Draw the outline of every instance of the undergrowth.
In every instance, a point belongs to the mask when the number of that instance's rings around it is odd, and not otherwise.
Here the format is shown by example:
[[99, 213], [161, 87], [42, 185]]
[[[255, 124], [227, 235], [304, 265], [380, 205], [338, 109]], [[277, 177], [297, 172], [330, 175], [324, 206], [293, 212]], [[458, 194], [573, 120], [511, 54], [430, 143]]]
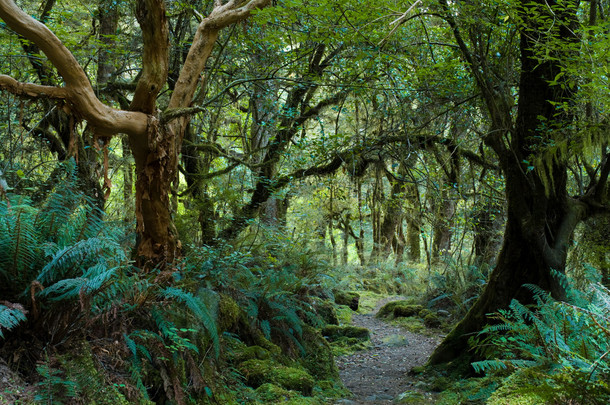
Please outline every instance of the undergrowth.
[[565, 277], [561, 276], [569, 295], [569, 302], [558, 301], [536, 286], [528, 285], [536, 300], [536, 306], [530, 308], [513, 299], [509, 308], [498, 312], [494, 317], [498, 323], [487, 327], [476, 337], [471, 340], [472, 345], [488, 359], [471, 364], [476, 371], [482, 373], [504, 373], [517, 371], [522, 376], [519, 387], [515, 391], [532, 392], [549, 403], [606, 404], [610, 402], [610, 291], [599, 283], [589, 283], [586, 288], [578, 289], [572, 286]]

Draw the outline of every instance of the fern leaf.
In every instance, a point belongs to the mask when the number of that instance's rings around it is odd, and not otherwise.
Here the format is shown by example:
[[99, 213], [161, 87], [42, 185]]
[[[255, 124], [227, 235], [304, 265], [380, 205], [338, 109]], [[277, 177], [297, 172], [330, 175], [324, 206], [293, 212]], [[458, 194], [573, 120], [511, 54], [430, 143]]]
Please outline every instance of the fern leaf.
[[4, 338], [3, 330], [10, 330], [17, 326], [21, 322], [26, 320], [26, 311], [21, 305], [15, 304], [11, 304], [10, 307], [5, 305], [0, 304], [0, 338]]
[[190, 293], [175, 287], [166, 287], [161, 293], [162, 297], [174, 299], [185, 304], [195, 316], [201, 324], [208, 332], [209, 335], [212, 340], [213, 346], [216, 356], [220, 355], [220, 347], [219, 338], [215, 321], [202, 301]]

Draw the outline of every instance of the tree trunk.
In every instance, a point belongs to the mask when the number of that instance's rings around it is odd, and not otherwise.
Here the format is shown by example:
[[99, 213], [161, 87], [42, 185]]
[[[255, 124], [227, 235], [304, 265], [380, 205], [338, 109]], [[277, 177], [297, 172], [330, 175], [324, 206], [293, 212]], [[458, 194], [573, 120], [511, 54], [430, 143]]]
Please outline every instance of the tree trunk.
[[435, 211], [436, 213], [436, 221], [433, 226], [432, 257], [433, 261], [438, 261], [444, 258], [450, 254], [453, 234], [452, 229], [453, 218], [456, 210], [456, 204], [446, 192], [441, 192], [441, 200]]
[[404, 254], [406, 245], [407, 245], [407, 241], [404, 234], [403, 225], [402, 221], [400, 221], [397, 226], [397, 231], [395, 235], [393, 244], [394, 248], [395, 258], [395, 264], [396, 266], [403, 262], [404, 258]]
[[421, 260], [421, 255], [420, 238], [422, 230], [421, 227], [422, 221], [421, 214], [419, 193], [417, 183], [413, 182], [406, 183], [405, 190], [405, 194], [406, 204], [405, 215], [407, 227], [407, 231], [406, 240], [408, 257], [409, 261], [417, 263]]
[[497, 204], [490, 203], [477, 209], [472, 217], [474, 230], [473, 247], [475, 255], [474, 265], [478, 267], [483, 267], [488, 268], [494, 265], [496, 261], [497, 255], [502, 245], [502, 238], [500, 234], [503, 216], [502, 211], [502, 207]]
[[[550, 85], [561, 69], [560, 62], [566, 48], [555, 48], [554, 59], [541, 61], [534, 52], [537, 46], [552, 38], [553, 46], [574, 40], [574, 27], [570, 27], [575, 19], [575, 8], [551, 6], [556, 10], [548, 10], [549, 4], [540, 0], [521, 5], [524, 22], [521, 34], [520, 48], [522, 65], [518, 108], [516, 123], [508, 149], [503, 149], [503, 145], [492, 138], [486, 139], [499, 155], [506, 183], [507, 209], [507, 220], [503, 246], [496, 265], [482, 294], [466, 315], [436, 349], [429, 360], [432, 365], [452, 360], [467, 352], [467, 339], [483, 328], [489, 321], [487, 315], [508, 306], [512, 299], [517, 299], [525, 303], [532, 303], [532, 295], [524, 284], [534, 284], [550, 292], [556, 299], [564, 299], [565, 292], [555, 274], [564, 272], [568, 246], [575, 226], [586, 214], [587, 207], [582, 202], [568, 198], [566, 187], [566, 168], [562, 158], [552, 160], [551, 167], [530, 168], [529, 161], [544, 153], [545, 142], [551, 142], [558, 131], [543, 132], [540, 128], [542, 116], [547, 125], [567, 126], [571, 117], [563, 112], [558, 112], [555, 105], [568, 102], [573, 95], [566, 91], [569, 87], [565, 82], [563, 87]], [[539, 12], [554, 12], [552, 19], [529, 19], [526, 10], [537, 7]], [[544, 21], [554, 24], [550, 28]]]
[[346, 265], [348, 262], [348, 258], [349, 238], [350, 234], [349, 230], [351, 225], [350, 224], [351, 217], [349, 211], [342, 220], [343, 232], [343, 243], [342, 248], [341, 261], [342, 265]]

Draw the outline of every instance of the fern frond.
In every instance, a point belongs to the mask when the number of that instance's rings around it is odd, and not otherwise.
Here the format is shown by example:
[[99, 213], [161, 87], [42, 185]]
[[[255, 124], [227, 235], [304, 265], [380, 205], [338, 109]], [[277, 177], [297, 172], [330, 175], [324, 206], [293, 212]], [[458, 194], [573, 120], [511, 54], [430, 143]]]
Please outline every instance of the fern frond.
[[102, 257], [113, 258], [119, 262], [125, 261], [125, 255], [123, 250], [116, 241], [103, 238], [92, 238], [79, 241], [72, 245], [60, 248], [54, 253], [50, 260], [43, 268], [36, 279], [43, 284], [47, 284], [71, 276], [78, 276], [82, 274], [82, 269], [97, 263]]
[[4, 338], [3, 330], [10, 330], [17, 326], [21, 322], [26, 321], [26, 315], [27, 311], [20, 305], [12, 303], [10, 307], [5, 305], [0, 304], [0, 338]]
[[47, 298], [53, 302], [78, 298], [80, 294], [84, 294], [88, 296], [92, 296], [99, 290], [113, 277], [118, 269], [118, 267], [108, 269], [105, 265], [100, 263], [88, 269], [82, 277], [62, 279], [41, 291], [38, 295]]
[[38, 232], [35, 225], [35, 217], [37, 210], [27, 204], [27, 201], [14, 201], [19, 205], [12, 205], [10, 210], [5, 202], [0, 203], [1, 218], [0, 223], [0, 280], [7, 286], [11, 286], [13, 291], [19, 291], [35, 277], [35, 269], [41, 261]]
[[203, 301], [196, 297], [190, 293], [175, 287], [168, 287], [161, 291], [160, 296], [163, 298], [170, 298], [185, 304], [208, 333], [211, 339], [216, 356], [220, 355], [220, 347], [219, 338], [215, 321], [209, 312]]

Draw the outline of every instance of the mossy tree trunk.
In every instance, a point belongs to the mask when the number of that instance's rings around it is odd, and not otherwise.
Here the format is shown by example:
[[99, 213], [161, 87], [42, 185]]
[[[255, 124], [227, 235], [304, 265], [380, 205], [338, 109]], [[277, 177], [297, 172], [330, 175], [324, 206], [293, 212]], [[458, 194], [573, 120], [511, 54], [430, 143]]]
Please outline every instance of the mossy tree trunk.
[[[482, 294], [464, 318], [443, 341], [430, 358], [431, 364], [451, 361], [468, 350], [467, 339], [489, 322], [487, 315], [507, 306], [515, 298], [527, 303], [533, 300], [524, 284], [534, 284], [550, 292], [556, 299], [563, 299], [566, 293], [554, 273], [564, 272], [567, 252], [573, 230], [577, 223], [592, 212], [591, 200], [605, 187], [609, 169], [607, 156], [598, 180], [590, 185], [588, 193], [581, 198], [569, 198], [566, 187], [567, 179], [565, 157], [555, 155], [549, 165], [532, 167], [546, 156], [545, 146], [552, 142], [560, 142], [558, 128], [564, 128], [573, 119], [569, 111], [558, 110], [556, 106], [571, 102], [573, 95], [567, 81], [554, 85], [550, 84], [562, 70], [561, 59], [572, 57], [569, 45], [575, 42], [576, 2], [570, 1], [559, 3], [540, 0], [531, 2], [521, 2], [520, 15], [523, 20], [520, 39], [521, 67], [517, 116], [515, 126], [510, 125], [510, 108], [505, 96], [498, 95], [495, 89], [490, 87], [462, 38], [458, 25], [451, 15], [447, 17], [460, 47], [483, 94], [492, 119], [492, 128], [499, 130], [484, 139], [498, 155], [506, 182], [507, 220], [503, 246], [489, 280]], [[542, 58], [535, 51], [546, 46], [553, 48], [553, 58]], [[508, 146], [498, 134], [506, 134], [506, 128], [511, 128]], [[450, 11], [447, 2], [441, 0], [446, 10]], [[543, 123], [551, 130], [542, 130]]]

